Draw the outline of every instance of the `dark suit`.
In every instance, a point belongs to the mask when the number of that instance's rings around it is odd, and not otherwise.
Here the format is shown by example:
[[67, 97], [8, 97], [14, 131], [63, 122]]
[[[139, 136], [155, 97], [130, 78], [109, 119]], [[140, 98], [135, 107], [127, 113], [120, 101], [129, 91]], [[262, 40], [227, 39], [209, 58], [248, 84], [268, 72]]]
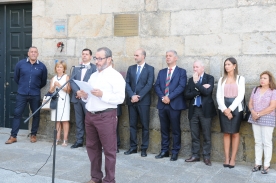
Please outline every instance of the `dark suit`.
[[[214, 77], [205, 73], [204, 74], [201, 82], [194, 83], [193, 78], [190, 78], [188, 84], [187, 88], [185, 91], [185, 98], [190, 100], [189, 107], [189, 112], [188, 117], [190, 121], [191, 134], [192, 138], [192, 156], [198, 158], [200, 157], [200, 125], [201, 127], [204, 140], [203, 147], [203, 156], [206, 158], [210, 158], [211, 146], [211, 120], [216, 114], [216, 110], [212, 96], [214, 85]], [[201, 96], [201, 106], [199, 107], [195, 106], [195, 97], [199, 95]], [[202, 87], [204, 84], [208, 84], [211, 86], [208, 88]]]
[[[84, 123], [85, 115], [86, 111], [85, 104], [81, 99], [77, 99], [76, 96], [76, 92], [81, 89], [77, 85], [73, 80], [82, 80], [81, 79], [81, 69], [79, 68], [74, 68], [73, 72], [72, 73], [73, 78], [71, 79], [74, 79], [69, 82], [72, 89], [72, 94], [71, 101], [74, 105], [75, 116], [76, 126], [76, 142], [80, 144], [83, 144], [84, 130]], [[93, 73], [96, 71], [96, 67], [94, 64], [90, 63], [90, 69], [87, 69], [87, 70], [84, 76], [83, 81], [87, 82], [89, 79], [92, 73]]]
[[[142, 126], [142, 140], [141, 149], [147, 149], [149, 142], [149, 115], [151, 100], [151, 89], [153, 85], [154, 79], [154, 67], [151, 66], [145, 63], [145, 64], [140, 73], [140, 75], [136, 85], [136, 80], [137, 64], [133, 65], [128, 68], [126, 79], [126, 90], [127, 96], [126, 100], [128, 107], [129, 112], [130, 132], [130, 148], [137, 149], [137, 127], [138, 117], [139, 115]], [[140, 97], [138, 102], [134, 103], [131, 102], [131, 97], [134, 95], [139, 95]]]
[[184, 97], [183, 92], [185, 88], [187, 80], [186, 71], [185, 69], [180, 68], [176, 66], [171, 77], [169, 88], [169, 95], [170, 103], [166, 104], [162, 102], [162, 97], [166, 96], [165, 95], [166, 81], [168, 71], [168, 67], [159, 71], [157, 79], [155, 85], [155, 90], [158, 97], [157, 109], [159, 109], [159, 114], [161, 129], [161, 136], [162, 140], [161, 144], [162, 148], [161, 147], [161, 152], [169, 152], [170, 134], [170, 125], [172, 129], [172, 137], [173, 141], [172, 154], [178, 154], [181, 147], [181, 140], [180, 119], [181, 111], [186, 109], [186, 106]]

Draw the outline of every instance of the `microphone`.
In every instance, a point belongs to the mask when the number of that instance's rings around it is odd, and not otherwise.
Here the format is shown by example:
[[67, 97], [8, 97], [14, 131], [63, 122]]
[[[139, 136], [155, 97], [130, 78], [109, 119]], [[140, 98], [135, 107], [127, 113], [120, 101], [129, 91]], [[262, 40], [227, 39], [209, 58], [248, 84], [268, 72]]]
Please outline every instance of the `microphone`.
[[73, 66], [71, 67], [77, 68], [84, 69], [82, 68], [90, 69], [91, 68], [90, 64], [88, 65], [83, 65]]

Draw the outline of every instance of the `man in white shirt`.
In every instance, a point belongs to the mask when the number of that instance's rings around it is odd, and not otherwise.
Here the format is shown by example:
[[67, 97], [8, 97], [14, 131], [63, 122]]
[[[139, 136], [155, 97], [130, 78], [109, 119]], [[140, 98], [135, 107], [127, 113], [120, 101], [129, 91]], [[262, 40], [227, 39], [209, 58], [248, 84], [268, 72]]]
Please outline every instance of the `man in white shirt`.
[[[115, 172], [116, 156], [117, 142], [116, 137], [117, 115], [117, 105], [123, 103], [125, 96], [125, 81], [119, 72], [112, 68], [112, 53], [110, 49], [105, 47], [97, 49], [96, 55], [93, 59], [95, 60], [97, 71], [90, 76], [88, 83], [92, 89], [90, 95], [82, 90], [80, 91], [83, 101], [87, 102], [86, 105], [87, 113], [85, 117], [86, 141], [86, 146], [88, 155], [91, 162], [91, 179], [88, 183], [98, 183], [105, 182], [115, 183]], [[105, 155], [105, 165], [106, 175], [103, 179], [103, 174], [101, 170], [102, 160], [102, 147]]]

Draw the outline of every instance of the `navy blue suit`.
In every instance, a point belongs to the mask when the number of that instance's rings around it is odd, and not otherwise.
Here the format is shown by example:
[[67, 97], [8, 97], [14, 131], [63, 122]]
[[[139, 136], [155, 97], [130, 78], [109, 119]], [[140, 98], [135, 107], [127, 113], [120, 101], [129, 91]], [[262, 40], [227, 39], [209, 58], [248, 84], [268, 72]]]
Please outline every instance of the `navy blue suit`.
[[161, 152], [169, 152], [170, 134], [170, 125], [172, 129], [172, 137], [173, 141], [172, 154], [177, 154], [181, 147], [181, 140], [180, 119], [181, 111], [186, 109], [185, 99], [183, 91], [184, 92], [187, 80], [186, 71], [185, 69], [180, 68], [176, 66], [171, 77], [169, 88], [169, 95], [170, 103], [168, 104], [163, 103], [161, 98], [165, 96], [166, 80], [168, 71], [168, 67], [159, 71], [157, 79], [155, 85], [155, 91], [158, 96], [157, 110], [159, 108], [159, 114], [161, 129], [161, 136], [162, 140], [161, 145]]
[[[139, 116], [142, 126], [142, 140], [141, 149], [145, 150], [148, 148], [149, 140], [149, 115], [151, 100], [151, 90], [153, 85], [154, 79], [154, 67], [151, 66], [145, 63], [144, 67], [142, 69], [139, 78], [136, 84], [136, 80], [137, 64], [133, 65], [128, 68], [126, 79], [126, 90], [127, 96], [126, 100], [128, 107], [129, 112], [130, 132], [130, 149], [137, 149], [137, 126], [138, 118]], [[140, 97], [138, 102], [132, 103], [131, 99], [133, 95], [139, 95]]]

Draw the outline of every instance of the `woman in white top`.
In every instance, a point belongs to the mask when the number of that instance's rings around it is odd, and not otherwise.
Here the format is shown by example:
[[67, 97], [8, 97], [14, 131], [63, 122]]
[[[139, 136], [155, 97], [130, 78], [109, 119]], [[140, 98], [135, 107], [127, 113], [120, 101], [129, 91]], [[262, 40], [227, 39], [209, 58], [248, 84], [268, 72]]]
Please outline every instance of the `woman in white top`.
[[[63, 128], [63, 132], [64, 136], [62, 146], [67, 146], [68, 136], [69, 130], [70, 110], [70, 99], [69, 94], [71, 90], [69, 83], [68, 83], [60, 90], [59, 95], [58, 101], [57, 118], [57, 123], [56, 127], [57, 131], [57, 139], [56, 144], [58, 145], [60, 141], [61, 128]], [[55, 76], [51, 79], [50, 88], [49, 92], [52, 93], [56, 91], [56, 89], [61, 87], [65, 82], [69, 80], [69, 76], [65, 73], [67, 67], [65, 62], [63, 61], [58, 61], [55, 66], [55, 68], [56, 76]], [[52, 109], [51, 112], [51, 121], [56, 121], [56, 109]]]
[[[224, 76], [220, 78], [217, 87], [217, 92], [216, 96], [218, 104], [219, 111], [219, 115], [221, 130], [224, 134], [224, 145], [225, 163], [222, 165], [225, 167], [234, 168], [235, 164], [236, 154], [238, 150], [239, 142], [239, 131], [241, 123], [242, 116], [242, 112], [243, 108], [241, 103], [244, 97], [245, 91], [245, 80], [243, 76], [238, 76], [238, 67], [236, 59], [231, 57], [226, 59], [224, 63]], [[232, 152], [230, 158], [230, 144], [232, 144]]]

